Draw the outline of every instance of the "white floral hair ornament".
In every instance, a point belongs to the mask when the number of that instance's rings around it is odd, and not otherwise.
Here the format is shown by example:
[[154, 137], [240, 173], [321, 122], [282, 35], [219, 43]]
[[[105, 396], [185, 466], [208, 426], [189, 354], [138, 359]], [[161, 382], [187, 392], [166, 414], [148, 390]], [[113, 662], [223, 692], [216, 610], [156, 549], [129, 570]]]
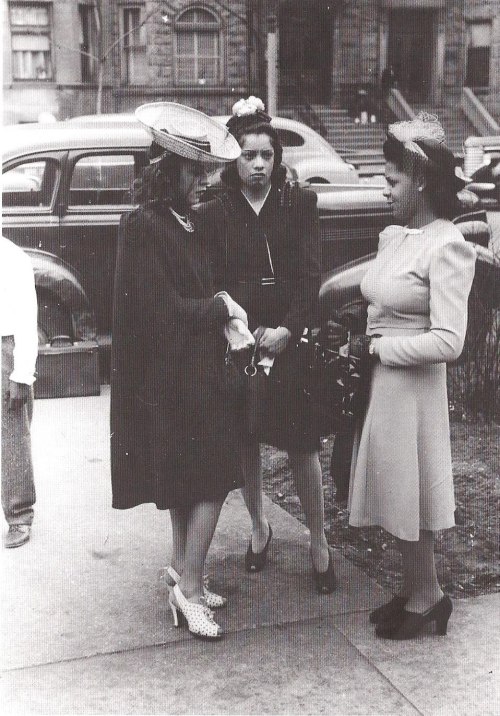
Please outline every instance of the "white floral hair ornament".
[[415, 119], [408, 121], [403, 121], [392, 124], [388, 126], [388, 134], [405, 146], [405, 149], [411, 153], [418, 156], [425, 161], [429, 159], [425, 152], [416, 142], [420, 140], [425, 141], [431, 140], [444, 145], [445, 143], [445, 134], [443, 128], [436, 115], [434, 115], [424, 112], [420, 112]]
[[239, 117], [254, 114], [259, 111], [265, 112], [265, 106], [263, 102], [260, 98], [254, 96], [250, 96], [246, 99], [241, 99], [233, 105], [232, 110], [232, 114]]

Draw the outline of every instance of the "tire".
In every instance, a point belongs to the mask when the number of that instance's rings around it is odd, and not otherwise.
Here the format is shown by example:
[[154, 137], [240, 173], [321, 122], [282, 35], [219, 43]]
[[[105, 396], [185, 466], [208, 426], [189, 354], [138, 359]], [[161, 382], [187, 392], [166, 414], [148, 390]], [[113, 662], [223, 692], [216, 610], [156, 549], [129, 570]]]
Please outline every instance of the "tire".
[[73, 333], [71, 317], [70, 313], [64, 305], [60, 303], [54, 295], [46, 292], [40, 292], [37, 294], [38, 302], [38, 328], [39, 342], [47, 343], [54, 337], [58, 335], [66, 335], [73, 338]]

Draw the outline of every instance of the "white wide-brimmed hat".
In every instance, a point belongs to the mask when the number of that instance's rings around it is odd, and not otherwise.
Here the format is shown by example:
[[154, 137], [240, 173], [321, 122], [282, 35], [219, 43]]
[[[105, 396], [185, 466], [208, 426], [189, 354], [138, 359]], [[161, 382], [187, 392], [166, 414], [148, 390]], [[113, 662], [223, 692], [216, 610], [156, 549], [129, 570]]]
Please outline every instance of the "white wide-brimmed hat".
[[137, 118], [150, 132], [154, 141], [168, 151], [185, 158], [204, 163], [227, 163], [237, 159], [241, 151], [238, 143], [223, 124], [195, 109], [173, 102], [155, 102], [142, 105], [136, 109], [135, 114]]

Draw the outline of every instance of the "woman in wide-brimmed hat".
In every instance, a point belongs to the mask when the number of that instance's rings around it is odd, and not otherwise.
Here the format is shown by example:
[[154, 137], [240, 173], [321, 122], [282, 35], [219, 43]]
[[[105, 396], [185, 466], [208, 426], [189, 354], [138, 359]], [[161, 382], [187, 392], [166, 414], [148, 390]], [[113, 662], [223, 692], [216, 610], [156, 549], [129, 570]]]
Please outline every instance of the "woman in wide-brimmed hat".
[[319, 430], [303, 393], [302, 367], [295, 347], [305, 328], [315, 324], [320, 282], [319, 223], [316, 194], [286, 181], [286, 172], [282, 162], [282, 145], [260, 98], [252, 97], [237, 102], [227, 125], [243, 149], [239, 158], [222, 172], [223, 190], [216, 200], [200, 206], [200, 221], [213, 249], [216, 285], [229, 291], [248, 313], [250, 330], [262, 333], [259, 343], [259, 357], [271, 364], [269, 394], [261, 400], [262, 421], [258, 433], [246, 434], [243, 449], [245, 476], [244, 498], [252, 520], [252, 533], [245, 560], [246, 571], [257, 572], [265, 567], [273, 530], [263, 511], [261, 458], [259, 440], [287, 451], [294, 480], [311, 536], [311, 558], [314, 586], [320, 594], [332, 593], [336, 586], [332, 553], [329, 549], [324, 530], [324, 502], [319, 450], [320, 445]]
[[414, 120], [390, 125], [384, 146], [386, 185], [385, 194], [397, 223], [381, 232], [377, 256], [362, 281], [361, 290], [368, 302], [369, 353], [374, 360], [370, 397], [362, 429], [354, 448], [349, 503], [351, 526], [380, 525], [396, 538], [402, 555], [403, 581], [399, 594], [369, 615], [378, 636], [406, 640], [419, 634], [427, 623], [434, 623], [439, 634], [445, 634], [452, 606], [449, 596], [444, 596], [437, 578], [434, 556], [434, 532], [454, 526], [454, 501], [446, 381], [446, 363], [457, 359], [463, 348], [467, 323], [467, 304], [475, 267], [475, 251], [450, 220], [460, 211], [456, 193], [468, 182], [455, 167], [454, 156], [446, 146], [444, 133], [436, 117], [423, 114]]
[[207, 168], [236, 159], [240, 150], [234, 138], [221, 126], [202, 113], [174, 103], [159, 102], [140, 107], [135, 113], [152, 135], [149, 164], [136, 187], [140, 207], [122, 217], [119, 236], [114, 299], [111, 398], [111, 443], [113, 506], [122, 510], [144, 503], [153, 503], [160, 509], [170, 509], [173, 537], [172, 565], [166, 570], [169, 598], [176, 625], [183, 616], [192, 635], [215, 639], [222, 635], [210, 609], [224, 605], [224, 598], [208, 590], [203, 581], [204, 564], [225, 496], [241, 482], [235, 411], [237, 403], [227, 383], [224, 361], [226, 339], [223, 333], [237, 319], [245, 334], [246, 314], [227, 294], [215, 295], [205, 248], [190, 219], [190, 207], [198, 202], [207, 184]]

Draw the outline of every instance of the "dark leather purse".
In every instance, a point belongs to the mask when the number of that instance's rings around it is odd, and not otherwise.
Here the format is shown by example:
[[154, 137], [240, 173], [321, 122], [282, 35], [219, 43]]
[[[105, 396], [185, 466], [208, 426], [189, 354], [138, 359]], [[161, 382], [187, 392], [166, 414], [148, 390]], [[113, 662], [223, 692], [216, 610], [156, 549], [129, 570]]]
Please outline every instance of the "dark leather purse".
[[270, 376], [266, 374], [263, 367], [258, 365], [259, 355], [259, 342], [266, 328], [260, 327], [255, 334], [255, 343], [251, 352], [246, 351], [231, 353], [228, 346], [226, 352], [226, 381], [232, 388], [233, 396], [237, 396], [239, 407], [240, 426], [243, 434], [252, 436], [257, 439], [262, 438], [266, 419], [269, 409], [271, 383]]
[[307, 336], [303, 336], [299, 344], [304, 377], [304, 392], [321, 435], [329, 435], [333, 433], [352, 431], [357, 417], [363, 414], [368, 393], [370, 370], [369, 362], [366, 355], [356, 355], [352, 350], [354, 337], [346, 333], [347, 341], [340, 346], [328, 339], [328, 327], [323, 327], [316, 336], [308, 332]]
[[268, 403], [270, 396], [270, 376], [265, 372], [263, 367], [258, 365], [259, 353], [259, 343], [266, 328], [260, 327], [255, 334], [255, 343], [249, 363], [244, 369], [245, 379], [245, 396], [243, 408], [243, 428], [247, 434], [258, 439], [262, 436], [264, 426], [268, 412]]

